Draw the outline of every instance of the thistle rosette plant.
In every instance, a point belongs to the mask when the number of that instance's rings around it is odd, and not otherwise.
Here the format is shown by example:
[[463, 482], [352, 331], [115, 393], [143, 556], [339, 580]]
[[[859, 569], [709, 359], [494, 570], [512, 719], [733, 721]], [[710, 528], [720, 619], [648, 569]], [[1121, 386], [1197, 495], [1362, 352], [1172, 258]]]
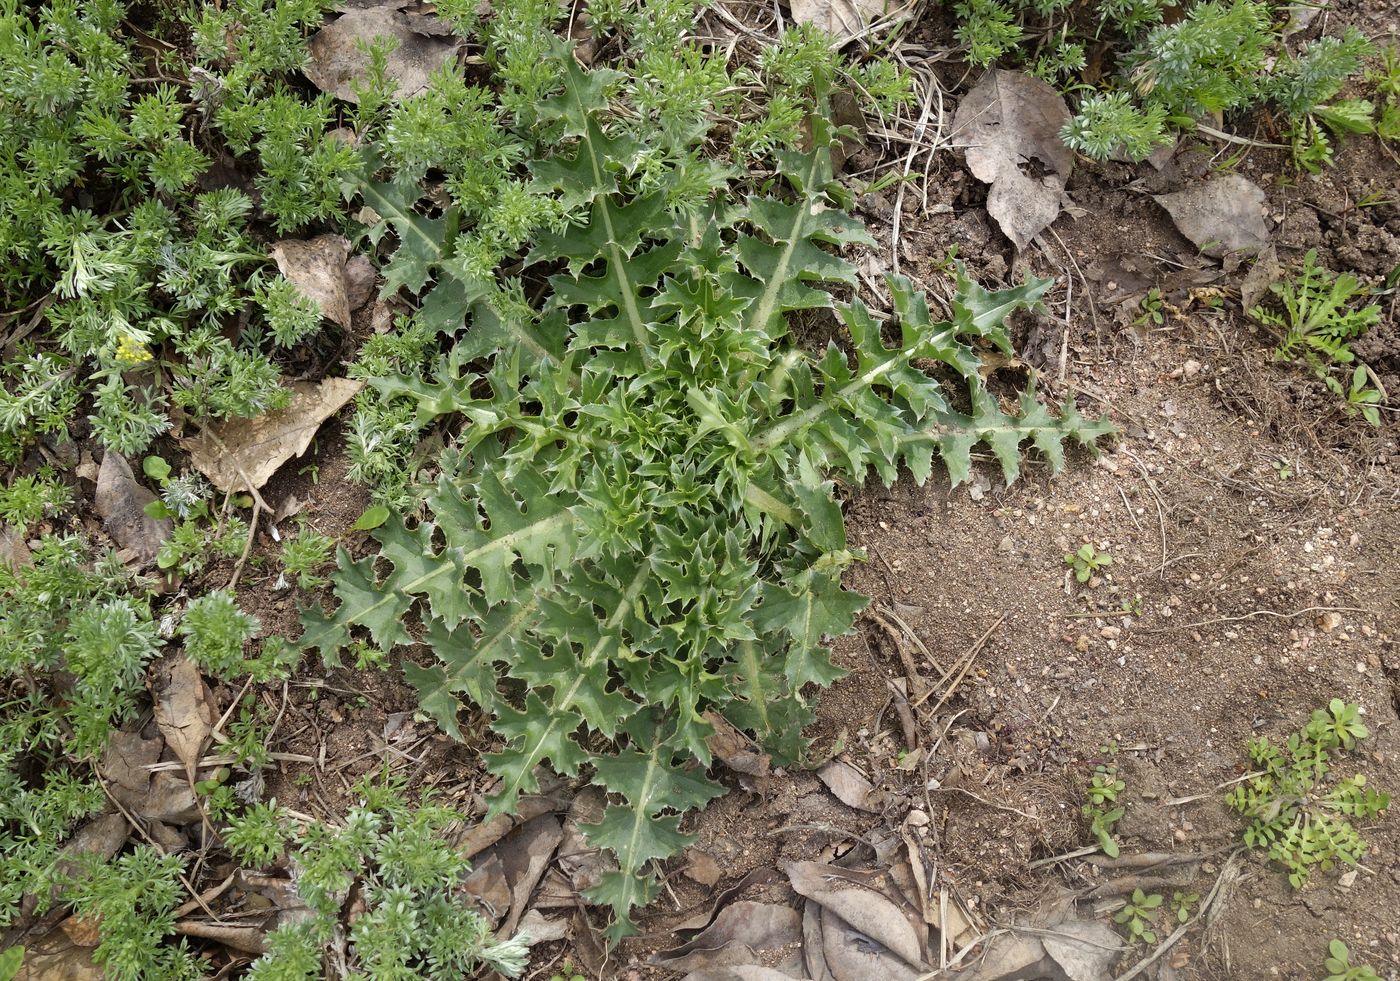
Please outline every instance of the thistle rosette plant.
[[[400, 243], [390, 262], [403, 282], [430, 286], [422, 304], [436, 317], [454, 304], [472, 321], [435, 376], [374, 379], [382, 395], [411, 401], [421, 423], [446, 417], [459, 423], [420, 518], [395, 518], [374, 531], [379, 555], [357, 560], [340, 550], [335, 611], [305, 610], [303, 643], [334, 665], [341, 650], [366, 637], [382, 651], [421, 644], [432, 650], [430, 663], [403, 662], [427, 712], [458, 738], [463, 701], [488, 714], [502, 748], [487, 759], [499, 782], [493, 814], [536, 789], [541, 765], [568, 776], [590, 773], [612, 801], [586, 834], [619, 862], [587, 896], [614, 909], [613, 940], [634, 931], [627, 914], [659, 888], [648, 867], [688, 845], [682, 817], [723, 792], [707, 775], [711, 711], [753, 734], [782, 763], [800, 760], [811, 715], [803, 690], [838, 678], [826, 640], [849, 633], [866, 599], [841, 587], [841, 571], [858, 557], [846, 538], [834, 477], [860, 484], [870, 469], [889, 484], [904, 466], [923, 483], [939, 457], [955, 483], [968, 478], [973, 447], [985, 442], [1013, 481], [1027, 440], [1058, 470], [1066, 438], [1091, 445], [1111, 428], [1066, 406], [1055, 415], [1028, 391], [1006, 412], [980, 378], [979, 343], [1010, 350], [1004, 319], [1042, 296], [1047, 280], [989, 293], [959, 274], [949, 320], [938, 320], [905, 278], [889, 279], [897, 327], [858, 301], [839, 303], [816, 283], [856, 285], [854, 269], [837, 251], [870, 238], [844, 210], [819, 119], [814, 150], [778, 154], [781, 185], [741, 198], [720, 169], [705, 167], [696, 147], [653, 152], [609, 117], [610, 70], [582, 71], [561, 46], [563, 89], [537, 108], [551, 152], [530, 164], [530, 193], [550, 196], [571, 219], [536, 235], [522, 266], [549, 275], [531, 286], [484, 281], [454, 261], [455, 217], [429, 214], [417, 183], [365, 181], [362, 194]], [[789, 313], [834, 308], [850, 340], [813, 353], [792, 342]]]

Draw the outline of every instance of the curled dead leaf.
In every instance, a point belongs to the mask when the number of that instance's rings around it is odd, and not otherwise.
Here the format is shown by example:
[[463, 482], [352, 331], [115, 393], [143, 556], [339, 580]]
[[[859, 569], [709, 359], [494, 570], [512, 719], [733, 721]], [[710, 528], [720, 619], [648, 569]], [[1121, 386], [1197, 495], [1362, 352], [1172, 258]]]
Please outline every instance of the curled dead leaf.
[[[921, 915], [894, 900], [878, 874], [858, 872], [816, 862], [794, 862], [785, 867], [790, 883], [798, 894], [817, 903], [862, 935], [874, 940], [911, 966], [918, 967], [924, 963], [927, 932]], [[841, 980], [841, 974], [832, 963], [833, 942], [829, 936], [824, 945], [827, 961], [834, 975]], [[829, 924], [823, 919], [823, 932], [830, 933]]]
[[1027, 73], [1001, 70], [987, 72], [960, 104], [954, 118], [954, 132], [959, 145], [966, 147], [967, 166], [977, 179], [990, 185], [986, 210], [1019, 251], [1059, 216], [1074, 156], [1060, 138], [1060, 129], [1071, 115], [1056, 88]]
[[193, 783], [198, 762], [211, 737], [218, 716], [213, 695], [196, 665], [182, 654], [163, 660], [156, 668], [157, 679], [154, 706], [156, 721], [167, 744], [185, 766], [187, 778]]
[[673, 949], [659, 952], [652, 958], [652, 963], [678, 972], [756, 964], [764, 952], [777, 952], [800, 943], [802, 938], [800, 914], [790, 906], [746, 901], [739, 901], [721, 910], [713, 923], [690, 941]]
[[98, 474], [94, 500], [95, 508], [103, 520], [106, 532], [120, 548], [130, 550], [143, 565], [155, 560], [161, 545], [173, 531], [173, 524], [169, 519], [149, 517], [144, 508], [156, 500], [156, 495], [136, 480], [129, 464], [120, 454], [109, 450], [104, 456]]
[[349, 240], [338, 234], [325, 234], [309, 240], [285, 239], [274, 244], [270, 253], [282, 275], [293, 284], [302, 295], [316, 304], [323, 316], [344, 327], [349, 327], [351, 310], [347, 279], [347, 264], [350, 248]]
[[872, 813], [879, 813], [881, 795], [871, 782], [852, 765], [840, 759], [832, 759], [817, 770], [817, 775], [836, 797], [848, 806]]

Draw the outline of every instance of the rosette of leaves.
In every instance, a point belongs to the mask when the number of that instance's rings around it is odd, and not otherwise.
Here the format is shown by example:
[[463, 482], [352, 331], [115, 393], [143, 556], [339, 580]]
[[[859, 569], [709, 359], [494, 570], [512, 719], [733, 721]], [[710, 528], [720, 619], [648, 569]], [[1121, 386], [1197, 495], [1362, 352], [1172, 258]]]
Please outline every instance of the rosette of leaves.
[[[634, 932], [627, 914], [656, 893], [650, 866], [687, 846], [682, 817], [723, 792], [706, 774], [710, 710], [751, 733], [781, 762], [798, 760], [811, 714], [803, 691], [839, 678], [825, 641], [849, 632], [866, 599], [841, 587], [840, 573], [852, 560], [833, 477], [860, 483], [871, 468], [888, 484], [904, 465], [922, 483], [939, 457], [956, 483], [968, 477], [973, 446], [986, 443], [1012, 481], [1027, 441], [1057, 470], [1067, 438], [1091, 445], [1111, 429], [1066, 405], [1056, 415], [1027, 390], [1008, 412], [980, 380], [978, 343], [1009, 349], [1004, 318], [1035, 303], [1047, 281], [989, 293], [960, 274], [949, 320], [937, 320], [906, 279], [890, 278], [896, 323], [886, 323], [858, 300], [840, 304], [816, 283], [856, 285], [853, 267], [836, 252], [869, 236], [842, 208], [820, 122], [816, 150], [781, 155], [774, 190], [740, 197], [725, 180], [711, 180], [698, 195], [682, 185], [700, 171], [693, 149], [659, 155], [611, 123], [607, 94], [616, 73], [581, 70], [562, 47], [564, 88], [538, 109], [554, 149], [530, 165], [534, 193], [552, 194], [575, 218], [535, 239], [523, 265], [546, 276], [530, 290], [473, 281], [452, 261], [451, 216], [427, 216], [415, 185], [368, 183], [365, 194], [401, 243], [392, 261], [415, 284], [434, 280], [425, 304], [439, 310], [455, 297], [472, 322], [435, 378], [377, 379], [381, 392], [412, 401], [422, 421], [451, 417], [458, 432], [418, 520], [393, 519], [374, 531], [379, 555], [355, 561], [342, 549], [335, 578], [337, 609], [305, 611], [303, 640], [331, 663], [358, 637], [386, 650], [420, 644], [432, 649], [429, 664], [404, 663], [426, 711], [456, 737], [463, 701], [488, 715], [502, 748], [487, 758], [499, 781], [493, 814], [537, 788], [542, 764], [566, 776], [587, 773], [611, 795], [600, 821], [584, 829], [593, 844], [613, 850], [619, 863], [587, 896], [615, 910], [612, 939]], [[813, 353], [792, 342], [787, 314], [834, 307], [849, 339]]]
[[1349, 819], [1374, 817], [1389, 806], [1390, 797], [1368, 786], [1364, 773], [1334, 781], [1327, 781], [1334, 751], [1351, 749], [1370, 732], [1360, 720], [1359, 706], [1333, 698], [1326, 709], [1315, 710], [1308, 724], [1288, 737], [1286, 745], [1275, 745], [1266, 735], [1250, 741], [1249, 754], [1261, 773], [1233, 789], [1225, 800], [1230, 807], [1250, 819], [1244, 833], [1245, 844], [1267, 850], [1269, 857], [1287, 867], [1291, 886], [1301, 888], [1316, 867], [1328, 872], [1339, 862], [1355, 865], [1368, 847]]

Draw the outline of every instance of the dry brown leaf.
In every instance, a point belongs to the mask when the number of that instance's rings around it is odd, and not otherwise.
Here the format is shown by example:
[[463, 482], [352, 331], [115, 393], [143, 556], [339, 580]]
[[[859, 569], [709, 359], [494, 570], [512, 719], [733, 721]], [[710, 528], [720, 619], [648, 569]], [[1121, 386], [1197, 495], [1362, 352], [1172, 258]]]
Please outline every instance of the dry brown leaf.
[[1267, 242], [1270, 231], [1267, 199], [1263, 190], [1240, 174], [1228, 174], [1171, 194], [1155, 195], [1153, 199], [1168, 212], [1179, 231], [1206, 254], [1217, 258], [1229, 252], [1258, 253]]
[[1283, 271], [1274, 246], [1270, 243], [1262, 249], [1254, 263], [1241, 281], [1241, 308], [1247, 312], [1269, 293], [1270, 287], [1282, 277]]
[[604, 874], [618, 868], [615, 857], [608, 851], [590, 846], [581, 826], [599, 823], [603, 817], [607, 798], [601, 787], [591, 786], [582, 789], [572, 803], [563, 825], [564, 836], [559, 846], [558, 867], [577, 895], [598, 885]]
[[563, 810], [563, 805], [568, 801], [545, 795], [528, 795], [520, 798], [513, 814], [500, 814], [490, 820], [471, 825], [452, 843], [465, 858], [471, 858], [495, 844], [516, 828], [536, 817], [557, 810]]
[[32, 566], [32, 556], [22, 533], [14, 529], [7, 524], [0, 524], [0, 564], [14, 570]]
[[696, 912], [670, 927], [672, 932], [698, 930], [705, 928], [715, 919], [718, 911], [726, 907], [737, 897], [753, 886], [771, 883], [782, 878], [774, 868], [761, 866], [747, 873], [739, 882], [717, 892], [707, 908]]
[[346, 328], [351, 325], [351, 307], [348, 294], [347, 267], [350, 243], [344, 236], [328, 233], [309, 240], [285, 239], [274, 244], [270, 253], [282, 275], [319, 308], [323, 316]]
[[823, 955], [827, 968], [835, 981], [915, 981], [923, 972], [907, 962], [877, 940], [851, 924], [828, 907], [821, 908]]
[[463, 885], [466, 892], [475, 898], [482, 912], [494, 925], [500, 922], [509, 909], [511, 902], [510, 890], [505, 877], [504, 868], [498, 856], [492, 855], [483, 861], [477, 862]]
[[93, 919], [85, 919], [75, 916], [71, 916], [60, 922], [59, 927], [74, 944], [81, 947], [95, 947], [101, 942], [100, 921]]
[[768, 776], [770, 757], [761, 751], [755, 742], [733, 726], [720, 714], [712, 710], [708, 710], [702, 715], [715, 731], [706, 740], [707, 746], [714, 757], [722, 762], [730, 769], [744, 777], [753, 777], [753, 788], [761, 792]]
[[116, 731], [110, 735], [103, 753], [100, 769], [109, 782], [109, 788], [120, 802], [128, 806], [130, 800], [139, 799], [149, 788], [151, 773], [147, 767], [158, 761], [164, 742], [159, 738], [145, 739], [136, 732]]
[[978, 180], [991, 185], [987, 200], [987, 211], [1019, 251], [1055, 220], [1061, 210], [1065, 189], [1073, 164], [1073, 154], [1060, 138], [1060, 129], [1071, 116], [1056, 88], [1029, 74], [995, 69], [986, 73], [959, 106], [954, 119], [954, 131], [958, 144], [965, 147], [968, 168]]
[[847, 40], [857, 36], [870, 24], [883, 19], [890, 15], [905, 12], [906, 6], [889, 0], [790, 0], [790, 7], [793, 20], [798, 23], [811, 23], [838, 40]]
[[686, 851], [685, 855], [687, 863], [683, 871], [687, 877], [703, 886], [712, 887], [718, 883], [724, 876], [724, 871], [715, 858], [708, 853], [698, 849], [691, 848]]
[[530, 897], [548, 867], [563, 836], [562, 824], [554, 814], [542, 814], [526, 823], [496, 846], [495, 854], [501, 861], [511, 897], [509, 914], [499, 931], [500, 936], [512, 936], [527, 909]]
[[[861, 934], [876, 941], [910, 965], [918, 966], [923, 963], [927, 934], [920, 915], [893, 900], [879, 887], [880, 877], [869, 873], [860, 873], [817, 862], [794, 862], [785, 867], [790, 883], [797, 893], [818, 903]], [[841, 972], [832, 961], [833, 942], [827, 920], [823, 920], [823, 931], [828, 935], [823, 946], [831, 972], [842, 981]]]
[[461, 44], [460, 39], [428, 36], [424, 31], [429, 21], [416, 17], [411, 20], [395, 8], [401, 4], [391, 2], [348, 11], [314, 35], [308, 43], [308, 62], [303, 72], [321, 90], [347, 102], [359, 103], [355, 88], [366, 83], [370, 58], [365, 46], [380, 37], [395, 43], [386, 60], [386, 77], [396, 86], [394, 99], [403, 101], [425, 90], [431, 75], [454, 57]]
[[378, 273], [372, 262], [365, 255], [355, 255], [346, 263], [344, 275], [348, 306], [351, 311], [357, 310], [369, 303], [373, 296]]
[[197, 666], [182, 654], [164, 659], [156, 668], [157, 686], [154, 703], [155, 718], [166, 743], [185, 766], [188, 779], [193, 783], [199, 760], [210, 739], [218, 716], [212, 692], [204, 681]]
[[518, 925], [518, 930], [527, 937], [527, 945], [531, 947], [541, 944], [566, 939], [570, 932], [570, 923], [566, 917], [547, 918], [537, 910], [532, 909], [523, 917]]
[[104, 456], [98, 475], [94, 501], [97, 512], [103, 519], [106, 532], [120, 548], [131, 550], [143, 565], [154, 561], [162, 543], [173, 532], [173, 523], [168, 519], [151, 518], [143, 509], [157, 498], [154, 493], [136, 481], [128, 462], [119, 454], [109, 449]]
[[327, 378], [318, 383], [292, 382], [289, 386], [294, 396], [287, 408], [248, 419], [228, 419], [181, 443], [190, 454], [192, 464], [202, 472], [222, 491], [244, 491], [260, 489], [285, 462], [305, 452], [322, 424], [346, 404], [363, 386], [363, 382], [342, 378]]
[[1128, 950], [1121, 937], [1104, 922], [1085, 920], [1071, 920], [1055, 926], [1051, 932], [1041, 935], [1040, 939], [1048, 955], [1053, 959], [1069, 981], [1100, 981], [1111, 977], [1111, 969], [1120, 954]]
[[853, 766], [840, 759], [832, 759], [817, 770], [817, 775], [839, 800], [851, 807], [873, 813], [880, 813], [880, 794], [870, 781]]
[[722, 910], [711, 925], [690, 941], [672, 949], [659, 952], [652, 957], [651, 962], [675, 971], [689, 971], [756, 964], [760, 959], [762, 952], [777, 952], [801, 942], [801, 916], [790, 906], [743, 901], [731, 905]]
[[105, 974], [93, 961], [92, 949], [74, 943], [64, 930], [56, 929], [36, 941], [26, 941], [24, 959], [13, 981], [103, 981]]
[[109, 781], [109, 790], [122, 805], [135, 814], [154, 820], [180, 825], [198, 819], [201, 813], [189, 782], [184, 775], [168, 771], [152, 772], [147, 768], [158, 761], [164, 744], [161, 738], [143, 739], [139, 734], [118, 731], [110, 735], [100, 768]]
[[741, 965], [711, 969], [704, 969], [687, 974], [681, 981], [791, 981], [799, 976], [772, 968], [759, 965]]
[[807, 974], [811, 981], [835, 981], [826, 962], [823, 950], [823, 934], [821, 925], [822, 911], [820, 904], [810, 900], [804, 900], [802, 925], [803, 941], [803, 957]]

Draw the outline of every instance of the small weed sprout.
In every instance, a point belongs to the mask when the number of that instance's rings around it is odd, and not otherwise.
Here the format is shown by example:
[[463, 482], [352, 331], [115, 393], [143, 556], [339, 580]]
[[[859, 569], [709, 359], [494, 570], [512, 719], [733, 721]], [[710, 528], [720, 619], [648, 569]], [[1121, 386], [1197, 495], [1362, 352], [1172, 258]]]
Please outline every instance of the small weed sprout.
[[296, 535], [287, 539], [282, 546], [281, 559], [285, 576], [293, 578], [298, 588], [307, 591], [318, 588], [326, 584], [328, 580], [317, 572], [328, 564], [331, 558], [330, 552], [335, 540], [304, 526]]
[[549, 981], [588, 981], [585, 977], [577, 971], [571, 959], [566, 957], [560, 969], [550, 977]]
[[1066, 553], [1063, 558], [1064, 563], [1073, 569], [1076, 580], [1080, 583], [1086, 583], [1101, 568], [1112, 564], [1113, 558], [1107, 553], [1098, 553], [1092, 544], [1086, 543], [1073, 553]]
[[1171, 898], [1171, 908], [1178, 923], [1184, 925], [1190, 918], [1192, 908], [1198, 904], [1200, 899], [1199, 895], [1194, 893], [1186, 893], [1179, 891], [1174, 891]]
[[1325, 968], [1329, 972], [1324, 981], [1383, 981], [1370, 965], [1353, 966], [1350, 962], [1350, 952], [1346, 944], [1338, 938], [1329, 942], [1329, 955], [1325, 962]]
[[1097, 766], [1086, 792], [1087, 802], [1082, 806], [1081, 813], [1090, 821], [1090, 831], [1097, 839], [1104, 853], [1111, 858], [1119, 856], [1119, 846], [1112, 836], [1112, 827], [1123, 817], [1124, 809], [1117, 805], [1118, 795], [1126, 789], [1126, 783], [1119, 778], [1116, 766], [1106, 763]]
[[1164, 305], [1164, 300], [1160, 289], [1152, 287], [1140, 302], [1141, 315], [1134, 321], [1134, 325], [1145, 327], [1152, 323], [1160, 327], [1165, 322]]
[[[1283, 307], [1282, 312], [1257, 305], [1249, 311], [1251, 317], [1283, 333], [1274, 355], [1275, 360], [1303, 363], [1343, 401], [1343, 410], [1348, 416], [1360, 415], [1374, 426], [1380, 426], [1379, 407], [1382, 396], [1368, 368], [1357, 361], [1350, 343], [1369, 331], [1381, 318], [1380, 304], [1358, 305], [1356, 301], [1368, 293], [1357, 278], [1349, 273], [1335, 275], [1318, 265], [1316, 250], [1309, 250], [1297, 276], [1270, 287]], [[1344, 373], [1346, 381], [1337, 377], [1338, 370]]]
[[1129, 939], [1135, 942], [1150, 944], [1156, 943], [1157, 935], [1153, 927], [1158, 908], [1163, 904], [1163, 897], [1159, 894], [1146, 894], [1141, 888], [1135, 889], [1130, 900], [1113, 918], [1114, 922], [1126, 927]]
[[1359, 706], [1334, 698], [1325, 709], [1316, 710], [1308, 724], [1289, 737], [1285, 746], [1275, 746], [1266, 735], [1250, 741], [1250, 756], [1262, 773], [1228, 793], [1226, 803], [1249, 820], [1243, 836], [1249, 846], [1266, 849], [1269, 857], [1285, 866], [1293, 888], [1302, 888], [1314, 869], [1330, 870], [1339, 862], [1355, 865], [1368, 847], [1349, 819], [1374, 817], [1389, 806], [1390, 797], [1369, 787], [1363, 773], [1331, 782], [1325, 780], [1333, 765], [1333, 752], [1351, 749], [1370, 732], [1360, 720]]

